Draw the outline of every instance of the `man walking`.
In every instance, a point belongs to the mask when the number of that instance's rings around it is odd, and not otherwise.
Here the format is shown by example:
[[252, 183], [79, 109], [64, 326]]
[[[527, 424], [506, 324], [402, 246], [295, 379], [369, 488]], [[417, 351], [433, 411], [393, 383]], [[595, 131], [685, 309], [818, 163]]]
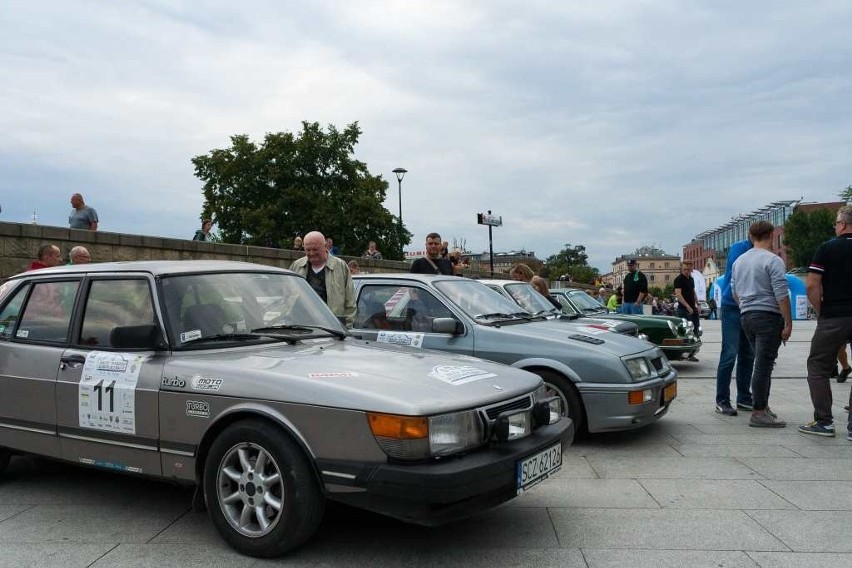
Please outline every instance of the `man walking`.
[[296, 260], [291, 264], [290, 269], [306, 278], [309, 284], [347, 328], [353, 326], [356, 310], [354, 284], [347, 264], [344, 260], [330, 255], [326, 245], [326, 238], [319, 231], [312, 231], [305, 235], [303, 243], [306, 255]]
[[721, 349], [716, 378], [716, 412], [729, 416], [737, 416], [737, 410], [732, 407], [730, 396], [730, 386], [732, 373], [736, 363], [736, 385], [737, 389], [736, 404], [737, 409], [752, 411], [753, 403], [750, 385], [754, 360], [754, 354], [741, 325], [741, 315], [739, 305], [735, 302], [731, 289], [731, 280], [734, 264], [740, 256], [752, 248], [751, 242], [747, 239], [734, 243], [731, 247], [727, 258], [725, 274], [721, 291], [720, 312], [722, 338]]
[[[838, 209], [835, 225], [836, 238], [821, 244], [817, 249], [808, 270], [807, 295], [818, 317], [817, 326], [812, 339], [807, 365], [809, 390], [814, 409], [814, 421], [799, 427], [799, 431], [806, 434], [833, 437], [835, 433], [831, 408], [833, 403], [829, 377], [836, 364], [835, 362], [839, 348], [852, 339], [852, 206], [848, 205]], [[852, 440], [852, 412], [847, 420], [847, 439]], [[850, 407], [852, 407], [852, 393], [850, 393]]]
[[412, 264], [410, 270], [411, 273], [429, 274], [438, 274], [453, 275], [454, 271], [451, 263], [448, 259], [441, 256], [442, 244], [441, 237], [438, 233], [434, 232], [427, 235], [425, 244], [426, 248], [427, 256], [415, 260]]
[[754, 248], [741, 255], [734, 264], [731, 279], [732, 295], [740, 306], [742, 327], [754, 353], [754, 364], [751, 383], [753, 399], [753, 409], [748, 426], [768, 428], [783, 428], [787, 423], [781, 420], [769, 409], [768, 402], [771, 386], [771, 374], [781, 343], [789, 339], [792, 331], [792, 317], [784, 261], [771, 251], [773, 224], [767, 221], [758, 221], [750, 225], [749, 236]]
[[627, 262], [628, 272], [623, 281], [623, 290], [622, 313], [627, 314], [643, 314], [642, 303], [648, 292], [648, 284], [646, 276], [638, 268], [637, 259], [631, 258]]
[[69, 216], [69, 227], [73, 229], [80, 229], [97, 231], [98, 227], [98, 216], [95, 209], [85, 204], [81, 193], [76, 193], [71, 196], [70, 202], [72, 206], [72, 210]]

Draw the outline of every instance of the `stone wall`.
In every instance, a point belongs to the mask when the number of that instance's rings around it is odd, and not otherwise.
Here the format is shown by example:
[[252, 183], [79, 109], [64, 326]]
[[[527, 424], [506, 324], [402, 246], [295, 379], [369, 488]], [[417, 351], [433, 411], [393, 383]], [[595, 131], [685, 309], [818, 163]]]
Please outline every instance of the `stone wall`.
[[[262, 247], [214, 243], [140, 235], [71, 229], [59, 227], [16, 223], [0, 222], [0, 279], [22, 272], [36, 256], [38, 248], [46, 242], [59, 246], [64, 260], [68, 260], [70, 248], [79, 245], [85, 246], [89, 251], [93, 262], [148, 260], [236, 260], [286, 268], [302, 254], [294, 251]], [[393, 261], [375, 261], [356, 258], [363, 271], [372, 273], [385, 272], [408, 272], [409, 262]], [[346, 261], [354, 257], [342, 257]]]

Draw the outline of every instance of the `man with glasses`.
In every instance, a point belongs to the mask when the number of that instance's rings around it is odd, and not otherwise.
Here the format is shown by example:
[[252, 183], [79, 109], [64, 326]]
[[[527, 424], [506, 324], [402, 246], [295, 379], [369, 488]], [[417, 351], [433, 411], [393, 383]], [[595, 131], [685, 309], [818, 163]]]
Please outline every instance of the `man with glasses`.
[[[839, 348], [852, 339], [852, 206], [846, 205], [838, 210], [835, 223], [835, 233], [837, 237], [822, 244], [818, 247], [808, 268], [807, 295], [818, 318], [816, 329], [812, 338], [809, 356], [807, 362], [807, 379], [811, 398], [814, 408], [814, 421], [799, 427], [801, 433], [832, 438], [835, 434], [832, 411], [832, 395], [829, 377], [833, 369]], [[847, 420], [847, 439], [852, 440], [852, 413]], [[852, 393], [850, 393], [850, 406], [852, 406]]]

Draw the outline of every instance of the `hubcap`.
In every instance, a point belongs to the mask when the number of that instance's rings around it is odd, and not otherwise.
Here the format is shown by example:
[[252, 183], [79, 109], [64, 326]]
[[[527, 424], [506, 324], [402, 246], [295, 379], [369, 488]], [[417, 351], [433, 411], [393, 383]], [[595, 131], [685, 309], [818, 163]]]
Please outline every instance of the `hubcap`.
[[231, 526], [243, 535], [250, 537], [261, 537], [269, 533], [279, 521], [283, 512], [284, 485], [279, 466], [271, 455], [261, 446], [250, 443], [242, 443], [234, 446], [227, 452], [220, 463], [217, 484], [217, 496], [221, 509]]
[[549, 383], [545, 382], [545, 393], [547, 397], [559, 396], [562, 408], [562, 415], [570, 418], [568, 402], [566, 396], [560, 390], [553, 385]]

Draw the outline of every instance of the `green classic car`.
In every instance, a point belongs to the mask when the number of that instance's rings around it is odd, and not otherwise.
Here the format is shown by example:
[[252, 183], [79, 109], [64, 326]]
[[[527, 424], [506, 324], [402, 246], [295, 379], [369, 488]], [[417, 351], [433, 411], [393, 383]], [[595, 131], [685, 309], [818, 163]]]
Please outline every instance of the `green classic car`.
[[696, 355], [702, 346], [702, 342], [694, 333], [693, 324], [685, 319], [671, 316], [653, 315], [635, 315], [608, 313], [607, 309], [583, 290], [574, 288], [549, 289], [552, 296], [560, 302], [563, 312], [570, 315], [575, 314], [625, 320], [635, 323], [639, 329], [639, 333], [647, 336], [647, 340], [659, 346], [669, 359], [675, 361], [683, 359], [691, 361], [697, 361]]

